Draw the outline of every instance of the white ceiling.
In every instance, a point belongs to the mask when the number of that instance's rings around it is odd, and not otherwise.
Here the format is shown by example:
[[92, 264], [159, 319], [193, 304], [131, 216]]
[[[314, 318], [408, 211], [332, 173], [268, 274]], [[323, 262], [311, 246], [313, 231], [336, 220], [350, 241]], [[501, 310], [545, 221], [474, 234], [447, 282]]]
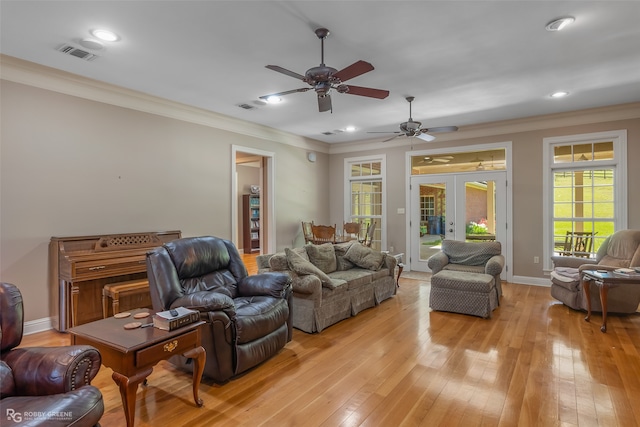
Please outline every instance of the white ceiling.
[[[640, 101], [640, 1], [260, 1], [0, 1], [0, 52], [14, 57], [330, 143], [363, 140], [383, 140], [387, 135], [371, 134], [367, 131], [397, 131], [400, 123], [408, 119], [409, 111], [405, 96], [414, 96], [413, 119], [422, 121], [423, 127], [460, 126]], [[339, 70], [360, 59], [372, 63], [375, 70], [348, 81], [348, 84], [390, 90], [389, 98], [382, 100], [332, 92], [333, 113], [319, 113], [314, 91], [287, 95], [279, 105], [255, 105], [261, 95], [303, 87], [307, 84], [264, 67], [271, 63], [301, 74], [320, 63], [320, 41], [313, 32], [320, 26], [332, 31], [325, 43], [325, 64]], [[108, 28], [120, 35], [121, 41], [109, 43], [101, 51], [86, 50], [99, 56], [92, 62], [57, 52], [62, 44], [78, 44], [94, 28]], [[576, 18], [575, 23], [562, 32], [548, 32], [543, 28], [551, 19], [568, 15]], [[548, 96], [559, 89], [571, 92], [567, 98], [553, 100]], [[358, 130], [352, 133], [321, 134], [344, 129], [351, 124]], [[248, 104], [258, 108], [246, 111], [237, 105]]]

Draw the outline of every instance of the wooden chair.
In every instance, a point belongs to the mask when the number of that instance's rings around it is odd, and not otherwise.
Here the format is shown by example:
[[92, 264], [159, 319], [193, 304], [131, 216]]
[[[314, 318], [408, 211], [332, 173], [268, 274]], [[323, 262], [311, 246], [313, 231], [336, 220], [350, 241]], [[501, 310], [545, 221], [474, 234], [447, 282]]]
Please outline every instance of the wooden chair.
[[597, 232], [575, 232], [567, 231], [564, 244], [562, 250], [558, 253], [562, 256], [570, 256], [588, 258], [592, 256], [593, 239]]
[[317, 225], [312, 224], [313, 242], [315, 244], [321, 244], [329, 242], [334, 243], [336, 239], [336, 225], [333, 226]]
[[344, 240], [359, 240], [360, 238], [361, 222], [350, 222], [343, 224], [343, 232]]
[[376, 226], [376, 222], [374, 220], [368, 227], [366, 232], [365, 237], [362, 243], [364, 246], [371, 247], [372, 242]]
[[303, 235], [305, 240], [305, 244], [313, 243], [313, 230], [312, 232], [313, 221], [309, 222], [302, 221], [302, 227]]

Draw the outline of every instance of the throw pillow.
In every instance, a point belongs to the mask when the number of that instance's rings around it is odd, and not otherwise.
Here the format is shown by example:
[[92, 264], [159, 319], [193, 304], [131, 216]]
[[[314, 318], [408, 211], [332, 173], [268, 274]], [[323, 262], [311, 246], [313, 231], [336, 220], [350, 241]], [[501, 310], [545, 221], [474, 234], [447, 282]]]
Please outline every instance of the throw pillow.
[[272, 271], [283, 271], [288, 270], [288, 264], [286, 256], [284, 253], [275, 253], [269, 260], [269, 266]]
[[306, 260], [300, 255], [288, 248], [285, 248], [285, 251], [290, 269], [300, 275], [316, 275], [321, 281], [323, 286], [331, 289], [335, 288], [330, 278], [323, 272], [309, 261]]
[[337, 267], [335, 251], [332, 242], [319, 245], [306, 245], [306, 249], [310, 262], [325, 273], [330, 273], [336, 271]]
[[350, 247], [344, 257], [346, 259], [359, 267], [375, 271], [379, 270], [382, 266], [385, 260], [386, 254], [375, 250], [358, 243], [353, 243]]
[[336, 271], [343, 271], [351, 269], [355, 267], [355, 264], [345, 259], [344, 257], [346, 253], [353, 243], [358, 244], [356, 240], [351, 241], [334, 245], [334, 249], [335, 253], [337, 266]]

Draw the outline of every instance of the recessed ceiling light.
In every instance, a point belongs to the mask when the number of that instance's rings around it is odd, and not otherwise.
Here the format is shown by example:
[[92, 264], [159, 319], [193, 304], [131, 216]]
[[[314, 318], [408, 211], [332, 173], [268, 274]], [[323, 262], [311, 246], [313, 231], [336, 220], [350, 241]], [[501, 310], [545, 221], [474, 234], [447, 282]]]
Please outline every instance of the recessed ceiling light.
[[348, 132], [352, 132], [356, 130], [355, 126], [348, 126], [344, 129]]
[[561, 98], [566, 96], [569, 95], [569, 92], [563, 91], [557, 91], [559, 92], [552, 93], [550, 96], [553, 98]]
[[282, 100], [282, 98], [278, 96], [270, 96], [265, 100], [270, 104], [276, 104], [281, 102]]
[[575, 17], [566, 16], [568, 17], [564, 17], [556, 19], [548, 23], [544, 28], [548, 31], [560, 31], [567, 26], [575, 21]]
[[119, 40], [119, 36], [116, 34], [108, 30], [100, 29], [96, 29], [91, 31], [91, 34], [97, 38], [101, 40], [107, 41], [111, 42]]

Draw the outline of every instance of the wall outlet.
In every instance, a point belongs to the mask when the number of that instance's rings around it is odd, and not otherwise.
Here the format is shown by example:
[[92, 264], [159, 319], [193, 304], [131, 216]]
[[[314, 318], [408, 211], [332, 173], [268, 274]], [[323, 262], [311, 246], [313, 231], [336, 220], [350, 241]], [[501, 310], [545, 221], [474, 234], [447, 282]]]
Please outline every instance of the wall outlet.
[[538, 264], [539, 262], [539, 258], [538, 256], [534, 256], [534, 264]]

